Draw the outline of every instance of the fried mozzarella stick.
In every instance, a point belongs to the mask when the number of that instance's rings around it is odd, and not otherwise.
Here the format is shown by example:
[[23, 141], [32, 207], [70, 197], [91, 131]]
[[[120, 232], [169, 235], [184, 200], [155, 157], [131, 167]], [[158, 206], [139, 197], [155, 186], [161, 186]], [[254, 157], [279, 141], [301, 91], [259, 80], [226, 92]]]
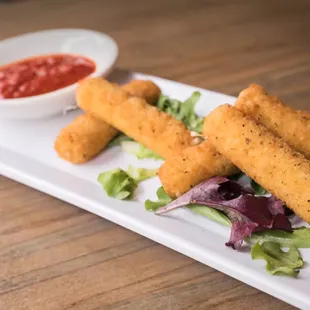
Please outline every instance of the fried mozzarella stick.
[[118, 129], [150, 149], [165, 159], [174, 156], [194, 142], [190, 132], [182, 122], [164, 112], [160, 111], [155, 107], [148, 104], [144, 99], [132, 96], [118, 86], [100, 78], [93, 78], [82, 81], [76, 91], [76, 97], [78, 105], [89, 114], [108, 123], [112, 126]]
[[205, 141], [196, 146], [192, 146], [187, 148], [173, 158], [168, 159], [160, 168], [158, 174], [165, 191], [169, 196], [174, 198], [179, 196], [191, 189], [194, 186], [205, 180], [214, 176], [229, 176], [237, 173], [240, 171], [233, 164], [224, 157], [211, 145], [209, 141]]
[[252, 117], [262, 124], [276, 135], [282, 138], [292, 147], [303, 154], [310, 160], [310, 117], [308, 112], [295, 110], [292, 108], [286, 105], [278, 98], [267, 94], [263, 87], [255, 84], [254, 83], [240, 93], [236, 103], [236, 107]]
[[148, 80], [133, 80], [126, 84], [120, 87], [133, 96], [140, 97], [144, 99], [150, 104], [156, 104], [158, 100], [161, 93], [161, 91], [159, 87], [153, 82]]
[[[90, 160], [100, 153], [117, 134], [119, 131], [105, 122], [95, 118], [89, 114], [86, 114], [79, 116], [75, 119], [66, 127], [61, 130], [55, 142], [55, 149], [59, 156], [60, 157], [72, 163], [77, 164], [84, 163]], [[140, 80], [134, 80], [123, 86], [121, 88], [129, 93], [129, 94], [143, 98], [150, 104], [156, 103], [161, 92], [157, 85], [150, 81]]]
[[292, 148], [282, 139], [274, 135], [266, 128], [239, 110], [229, 105], [222, 105], [211, 112], [206, 118], [204, 125], [203, 132], [216, 149], [245, 173], [263, 187], [281, 200], [298, 215], [306, 221], [310, 223], [310, 162], [303, 155]]

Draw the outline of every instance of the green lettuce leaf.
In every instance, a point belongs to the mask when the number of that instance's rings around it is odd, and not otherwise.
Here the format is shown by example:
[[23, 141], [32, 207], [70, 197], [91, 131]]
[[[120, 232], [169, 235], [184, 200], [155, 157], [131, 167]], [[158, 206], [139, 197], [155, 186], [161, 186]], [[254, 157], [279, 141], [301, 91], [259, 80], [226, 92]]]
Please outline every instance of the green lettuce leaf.
[[195, 114], [194, 109], [196, 104], [199, 100], [201, 95], [199, 92], [194, 92], [188, 99], [183, 102], [175, 99], [172, 99], [167, 96], [161, 95], [157, 104], [158, 109], [167, 113], [173, 116], [177, 119], [185, 123], [185, 124], [190, 130], [195, 131], [202, 134], [202, 128], [204, 119], [203, 117], [199, 117]]
[[294, 246], [298, 248], [310, 248], [310, 228], [304, 227], [295, 228], [292, 233], [279, 230], [275, 230], [263, 231], [254, 233], [251, 237], [246, 239], [247, 242], [252, 244], [258, 242], [258, 243], [269, 242], [275, 242], [279, 243], [283, 247], [290, 247]]
[[127, 172], [119, 168], [104, 172], [99, 174], [97, 179], [99, 183], [101, 183], [108, 196], [121, 200], [131, 198], [133, 193], [137, 186], [139, 182], [155, 176], [157, 172], [157, 169], [136, 168], [130, 165]]
[[156, 176], [157, 174], [158, 169], [152, 169], [138, 168], [134, 167], [131, 165], [129, 165], [127, 172], [128, 175], [137, 182], [141, 182], [142, 181]]
[[179, 112], [182, 102], [176, 99], [173, 99], [169, 97], [164, 95], [160, 95], [160, 97], [157, 103], [157, 107], [158, 109], [167, 113], [173, 116], [179, 120], [182, 120], [183, 115]]
[[118, 199], [122, 200], [131, 197], [133, 193], [137, 186], [137, 183], [124, 171], [119, 168], [110, 171], [104, 172], [99, 174], [97, 181], [101, 183], [108, 196]]
[[264, 195], [268, 192], [267, 191], [252, 179], [251, 178], [250, 185], [252, 189], [253, 189], [255, 194], [258, 195]]
[[133, 141], [133, 139], [122, 133], [120, 133], [108, 144], [108, 148], [109, 147], [120, 145], [121, 142], [126, 141]]
[[303, 260], [297, 248], [293, 246], [286, 252], [282, 251], [280, 244], [273, 242], [265, 242], [261, 244], [257, 243], [252, 247], [251, 251], [251, 255], [252, 259], [263, 259], [267, 262], [266, 267], [267, 272], [273, 275], [285, 275], [293, 277], [296, 277], [304, 264]]
[[161, 188], [158, 188], [157, 192], [156, 192], [158, 200], [156, 201], [146, 200], [145, 203], [145, 209], [148, 211], [156, 211], [159, 207], [164, 206], [171, 202], [172, 200], [166, 193], [163, 188], [164, 187], [159, 187]]
[[194, 92], [187, 100], [185, 100], [181, 106], [181, 111], [183, 111], [183, 121], [187, 126], [190, 130], [195, 131], [202, 134], [202, 130], [204, 119], [203, 117], [198, 117], [195, 113], [194, 109], [196, 104], [199, 100], [201, 96], [202, 95], [198, 92]]
[[197, 205], [193, 204], [194, 205], [189, 205], [188, 208], [195, 213], [206, 217], [213, 221], [214, 221], [226, 226], [231, 226], [231, 222], [227, 216], [223, 213], [213, 208], [210, 208], [206, 206]]
[[138, 159], [152, 158], [155, 159], [162, 159], [161, 157], [149, 149], [145, 147], [141, 144], [137, 142], [131, 141], [123, 141], [121, 142], [120, 143], [121, 149], [125, 152], [135, 155]]

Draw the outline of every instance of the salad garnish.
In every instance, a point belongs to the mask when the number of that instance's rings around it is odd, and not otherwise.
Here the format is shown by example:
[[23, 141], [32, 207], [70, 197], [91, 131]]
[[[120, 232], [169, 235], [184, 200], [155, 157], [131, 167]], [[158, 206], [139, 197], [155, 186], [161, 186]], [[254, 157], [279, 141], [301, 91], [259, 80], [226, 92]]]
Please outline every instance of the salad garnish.
[[247, 189], [236, 182], [223, 177], [215, 177], [199, 184], [186, 193], [164, 207], [157, 210], [155, 214], [162, 214], [178, 208], [193, 204], [204, 205], [221, 211], [225, 213], [232, 223], [230, 239], [226, 245], [238, 250], [241, 246], [244, 238], [251, 236], [253, 232], [268, 229], [279, 229], [287, 231], [292, 231], [291, 224], [285, 214], [282, 202], [274, 197], [255, 196]]
[[108, 196], [121, 200], [131, 198], [139, 182], [140, 182], [149, 178], [156, 176], [157, 169], [136, 168], [130, 165], [127, 171], [121, 170], [123, 169], [118, 168], [108, 171], [99, 174], [97, 181], [101, 183]]

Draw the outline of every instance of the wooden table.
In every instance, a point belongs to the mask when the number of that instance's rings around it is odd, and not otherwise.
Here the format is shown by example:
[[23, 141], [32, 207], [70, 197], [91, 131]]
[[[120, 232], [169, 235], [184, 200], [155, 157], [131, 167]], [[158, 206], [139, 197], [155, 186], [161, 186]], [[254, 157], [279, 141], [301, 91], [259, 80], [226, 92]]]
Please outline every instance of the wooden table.
[[[30, 309], [34, 310], [65, 309], [248, 309], [292, 309], [292, 307], [206, 266], [109, 222], [56, 199], [0, 176], [0, 309]], [[271, 92], [281, 96], [287, 103], [300, 108], [309, 108], [310, 48], [309, 32], [310, 26], [310, 1], [262, 1], [211, 1], [177, 0], [173, 1], [119, 0], [38, 0], [0, 4], [0, 35], [1, 39], [22, 33], [49, 28], [62, 27], [90, 28], [107, 32], [118, 42], [120, 49], [119, 68], [143, 72], [234, 95], [251, 82], [261, 83]]]

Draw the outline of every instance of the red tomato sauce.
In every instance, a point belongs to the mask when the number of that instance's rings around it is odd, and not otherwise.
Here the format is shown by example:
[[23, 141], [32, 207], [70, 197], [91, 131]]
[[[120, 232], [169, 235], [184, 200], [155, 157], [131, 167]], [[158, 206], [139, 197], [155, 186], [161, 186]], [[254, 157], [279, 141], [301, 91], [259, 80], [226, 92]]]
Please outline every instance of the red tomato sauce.
[[42, 56], [29, 58], [0, 67], [0, 98], [21, 98], [39, 95], [51, 92], [73, 84], [93, 73], [96, 67], [94, 62], [84, 57], [66, 54], [57, 54], [53, 55]]

